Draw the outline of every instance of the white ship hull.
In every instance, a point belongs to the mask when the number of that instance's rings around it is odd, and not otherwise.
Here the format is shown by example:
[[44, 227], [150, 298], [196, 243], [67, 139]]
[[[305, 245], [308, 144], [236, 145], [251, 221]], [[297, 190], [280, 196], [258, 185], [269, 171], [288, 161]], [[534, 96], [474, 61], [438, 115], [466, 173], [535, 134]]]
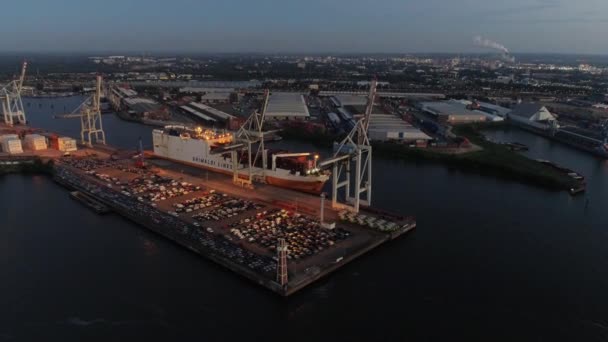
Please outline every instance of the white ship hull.
[[[232, 161], [230, 157], [226, 157], [221, 154], [210, 154], [212, 143], [220, 141], [210, 141], [172, 135], [162, 130], [153, 130], [153, 136], [154, 154], [159, 157], [210, 170], [216, 172], [233, 174]], [[301, 191], [315, 193], [319, 193], [329, 178], [329, 175], [302, 175], [298, 173], [293, 173], [289, 170], [277, 168], [275, 170], [252, 167], [252, 174], [262, 178], [269, 184]], [[239, 173], [241, 177], [248, 175], [248, 170], [242, 168]]]

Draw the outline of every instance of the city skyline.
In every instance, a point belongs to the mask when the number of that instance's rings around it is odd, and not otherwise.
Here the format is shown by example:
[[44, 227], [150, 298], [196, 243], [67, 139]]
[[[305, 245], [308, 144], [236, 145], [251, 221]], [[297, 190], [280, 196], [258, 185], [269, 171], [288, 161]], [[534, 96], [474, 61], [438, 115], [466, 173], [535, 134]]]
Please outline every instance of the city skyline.
[[5, 36], [5, 51], [26, 52], [66, 52], [71, 51], [180, 52], [214, 53], [222, 52], [301, 53], [327, 52], [336, 53], [431, 53], [438, 52], [459, 53], [492, 52], [474, 43], [474, 37], [481, 36], [500, 43], [515, 53], [558, 53], [607, 54], [608, 50], [603, 47], [602, 33], [608, 28], [608, 21], [599, 15], [608, 8], [608, 4], [595, 0], [575, 3], [558, 0], [512, 1], [505, 3], [494, 1], [466, 0], [460, 1], [430, 0], [423, 3], [391, 0], [378, 5], [368, 1], [332, 1], [327, 3], [320, 1], [277, 3], [270, 1], [247, 2], [238, 0], [200, 2], [188, 0], [179, 0], [168, 3], [159, 1], [115, 1], [84, 3], [71, 0], [64, 2], [63, 6], [36, 0], [9, 3], [4, 12], [12, 14], [1, 21], [0, 26], [5, 32], [15, 32]]

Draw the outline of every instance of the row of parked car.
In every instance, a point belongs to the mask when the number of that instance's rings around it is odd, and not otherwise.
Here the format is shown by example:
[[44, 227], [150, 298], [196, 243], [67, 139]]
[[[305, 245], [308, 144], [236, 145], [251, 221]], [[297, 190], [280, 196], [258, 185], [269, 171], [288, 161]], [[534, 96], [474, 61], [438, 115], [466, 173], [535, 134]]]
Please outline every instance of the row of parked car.
[[339, 228], [329, 230], [322, 227], [319, 222], [311, 218], [295, 213], [290, 212], [284, 209], [272, 209], [255, 214], [257, 215], [242, 220], [231, 225], [231, 233], [237, 238], [263, 247], [271, 251], [275, 251], [278, 243], [278, 239], [284, 238], [288, 246], [288, 259], [299, 259], [311, 256], [333, 246], [337, 243], [346, 239], [352, 234], [349, 231]]
[[192, 217], [197, 220], [202, 222], [207, 221], [218, 221], [229, 218], [234, 217], [246, 211], [253, 210], [257, 210], [262, 209], [264, 205], [241, 199], [231, 198], [231, 199], [216, 205], [210, 210], [197, 214], [193, 215]]
[[111, 203], [114, 210], [120, 210], [139, 220], [150, 228], [167, 236], [181, 244], [186, 245], [205, 254], [211, 254], [250, 269], [271, 279], [275, 277], [277, 264], [275, 258], [256, 254], [240, 246], [232, 241], [232, 237], [214, 233], [208, 230], [190, 224], [178, 218], [163, 212], [148, 204], [114, 189], [103, 186], [98, 186], [84, 177], [64, 168], [58, 168], [56, 175], [63, 182], [77, 189], [91, 193], [106, 203]]

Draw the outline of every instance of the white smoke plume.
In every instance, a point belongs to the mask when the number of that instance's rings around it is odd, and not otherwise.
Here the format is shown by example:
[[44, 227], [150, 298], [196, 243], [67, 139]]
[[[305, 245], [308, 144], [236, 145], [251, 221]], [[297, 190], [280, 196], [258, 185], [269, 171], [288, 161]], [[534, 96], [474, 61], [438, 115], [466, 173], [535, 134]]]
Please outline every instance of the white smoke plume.
[[501, 51], [505, 54], [509, 54], [509, 51], [505, 46], [501, 44], [488, 39], [480, 36], [476, 36], [475, 38], [474, 36], [474, 43], [479, 46], [484, 47], [490, 48]]

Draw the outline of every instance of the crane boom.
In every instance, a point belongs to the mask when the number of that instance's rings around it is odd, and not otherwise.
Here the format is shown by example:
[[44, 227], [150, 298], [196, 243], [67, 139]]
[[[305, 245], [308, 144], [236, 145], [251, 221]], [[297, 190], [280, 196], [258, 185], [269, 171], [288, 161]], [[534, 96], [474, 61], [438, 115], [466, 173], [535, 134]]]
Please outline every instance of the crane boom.
[[26, 71], [27, 67], [27, 61], [24, 61], [22, 65], [21, 74], [18, 83], [18, 85], [17, 89], [20, 94], [22, 89], [22, 88], [25, 78]]
[[369, 127], [369, 122], [370, 122], [374, 104], [377, 91], [377, 81], [375, 78], [371, 81], [370, 86], [370, 90], [368, 96], [367, 104], [364, 117], [364, 126], [365, 132], [367, 132]]

